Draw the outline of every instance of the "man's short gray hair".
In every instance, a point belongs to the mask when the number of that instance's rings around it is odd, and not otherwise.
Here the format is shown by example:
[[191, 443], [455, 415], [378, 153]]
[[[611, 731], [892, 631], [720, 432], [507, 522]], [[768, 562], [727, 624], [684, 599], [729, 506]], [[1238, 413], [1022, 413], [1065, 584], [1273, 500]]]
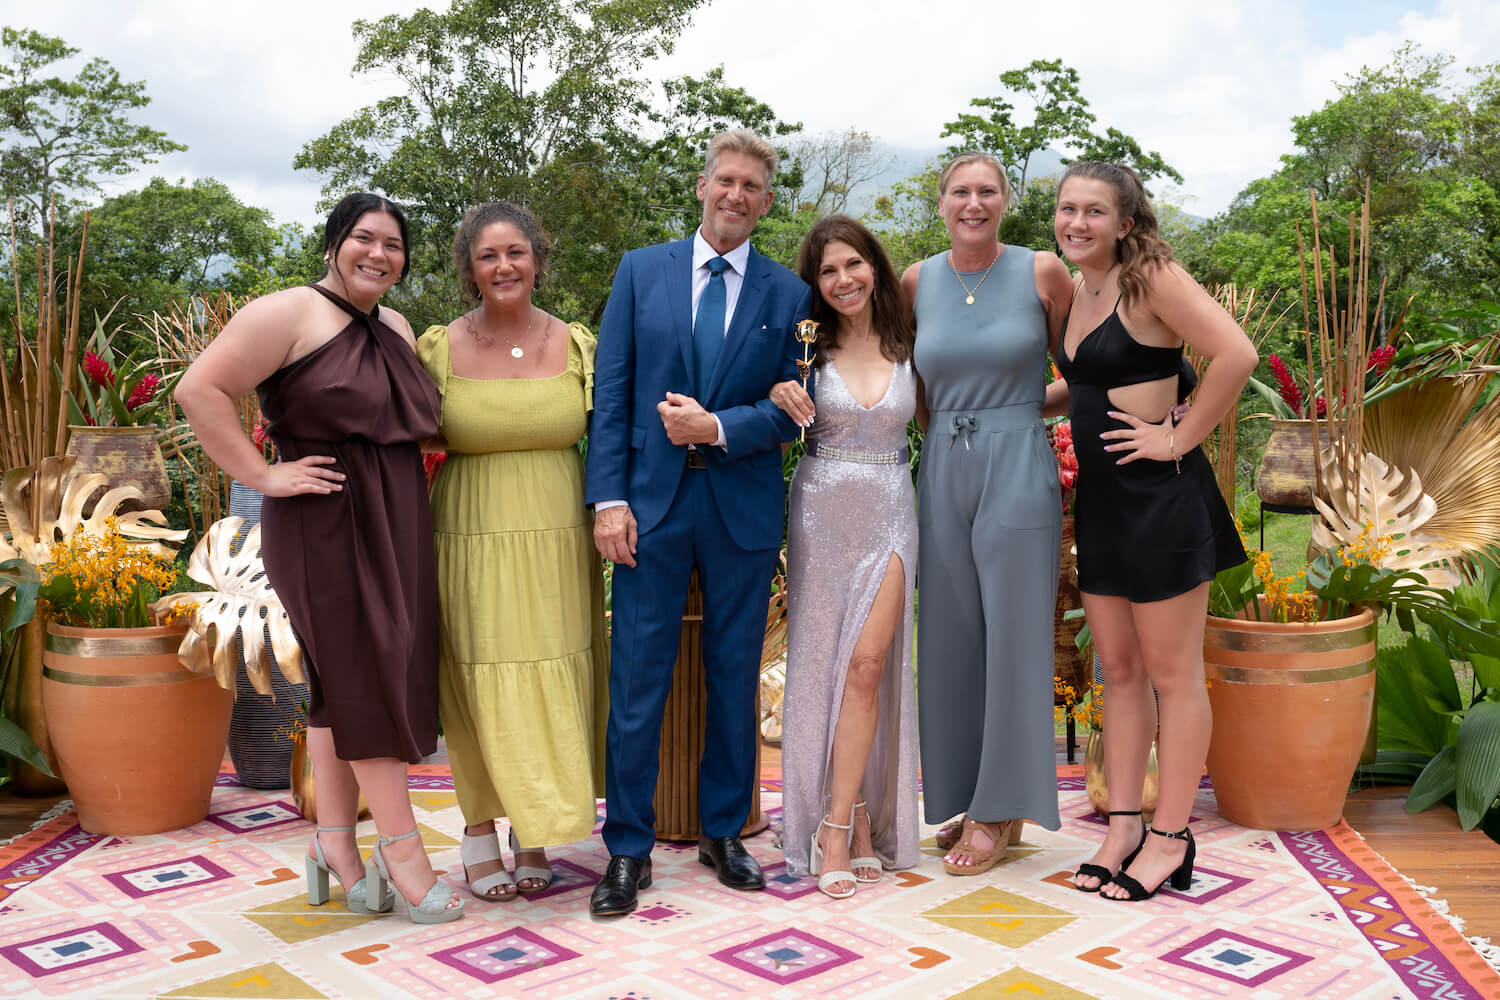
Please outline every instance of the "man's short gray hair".
[[720, 153], [726, 151], [743, 154], [760, 160], [765, 165], [767, 187], [773, 181], [779, 165], [779, 157], [774, 147], [751, 129], [741, 128], [720, 133], [710, 140], [706, 151], [704, 173], [706, 177], [712, 177], [715, 164]]

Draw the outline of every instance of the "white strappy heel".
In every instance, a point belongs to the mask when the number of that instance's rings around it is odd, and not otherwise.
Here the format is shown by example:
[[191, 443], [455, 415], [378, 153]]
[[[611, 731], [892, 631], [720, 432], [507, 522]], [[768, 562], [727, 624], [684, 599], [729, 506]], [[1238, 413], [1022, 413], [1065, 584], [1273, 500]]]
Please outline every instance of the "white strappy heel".
[[[839, 870], [820, 873], [822, 867], [823, 855], [818, 840], [818, 835], [823, 826], [852, 833], [852, 814], [851, 823], [847, 825], [836, 824], [827, 818], [823, 818], [812, 836], [809, 857], [809, 870], [811, 874], [818, 875], [818, 889], [833, 899], [844, 899], [853, 896], [857, 887], [854, 883], [859, 881], [851, 871]], [[836, 891], [831, 887], [841, 882], [851, 883], [851, 887], [841, 893]]]
[[[879, 859], [875, 857], [859, 857], [851, 859], [850, 866], [855, 873], [857, 882], [868, 884], [880, 882], [880, 873], [872, 878], [866, 878], [857, 874], [861, 869], [873, 869], [878, 873], [882, 871], [882, 865]], [[866, 825], [870, 824], [868, 812], [865, 801], [854, 802], [853, 811], [866, 809]], [[851, 829], [854, 821], [853, 812], [851, 812]], [[851, 844], [853, 839], [851, 830]]]

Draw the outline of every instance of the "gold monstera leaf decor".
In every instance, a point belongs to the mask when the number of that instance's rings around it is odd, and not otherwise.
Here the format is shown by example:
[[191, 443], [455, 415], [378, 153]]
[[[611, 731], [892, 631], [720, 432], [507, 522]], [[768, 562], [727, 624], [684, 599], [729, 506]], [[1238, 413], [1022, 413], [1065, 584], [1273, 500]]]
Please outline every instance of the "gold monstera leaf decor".
[[1330, 502], [1315, 496], [1314, 501], [1324, 520], [1314, 525], [1312, 543], [1320, 551], [1341, 547], [1379, 548], [1370, 561], [1382, 568], [1416, 571], [1433, 590], [1451, 590], [1462, 582], [1447, 564], [1461, 554], [1425, 529], [1438, 512], [1438, 503], [1423, 491], [1422, 483], [1415, 470], [1403, 473], [1372, 452], [1366, 452], [1359, 467], [1358, 482], [1344, 482], [1343, 464], [1330, 455], [1322, 471]]
[[[78, 531], [91, 535], [103, 535], [108, 519], [113, 518], [120, 535], [131, 542], [170, 557], [188, 533], [168, 528], [165, 516], [157, 509], [119, 513], [120, 506], [128, 501], [141, 501], [143, 492], [132, 486], [108, 487], [107, 476], [95, 472], [67, 478], [76, 460], [71, 456], [45, 458], [34, 467], [26, 466], [6, 470], [0, 496], [5, 534], [0, 534], [0, 561], [19, 556], [37, 567], [49, 562], [52, 546]], [[86, 504], [104, 488], [88, 517], [83, 514]]]
[[[274, 653], [275, 663], [287, 680], [295, 684], [305, 683], [301, 650], [287, 614], [271, 586], [261, 560], [260, 525], [251, 526], [237, 552], [232, 544], [244, 525], [244, 518], [233, 516], [216, 521], [202, 537], [189, 559], [188, 576], [212, 589], [206, 592], [181, 593], [162, 598], [152, 608], [160, 616], [181, 605], [197, 604], [190, 629], [179, 649], [179, 658], [189, 668], [200, 673], [212, 671], [222, 687], [235, 691], [235, 636], [241, 640], [247, 677], [258, 694], [273, 696], [270, 653]], [[271, 641], [268, 649], [265, 637], [268, 632]]]

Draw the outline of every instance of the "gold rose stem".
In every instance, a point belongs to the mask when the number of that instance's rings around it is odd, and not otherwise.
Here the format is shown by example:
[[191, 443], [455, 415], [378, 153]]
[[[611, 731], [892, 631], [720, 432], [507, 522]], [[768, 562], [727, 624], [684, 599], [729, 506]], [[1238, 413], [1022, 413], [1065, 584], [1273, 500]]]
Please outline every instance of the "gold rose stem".
[[[803, 340], [804, 354], [802, 372], [802, 386], [805, 392], [809, 374], [808, 342]], [[799, 443], [805, 443], [805, 426], [799, 430]]]

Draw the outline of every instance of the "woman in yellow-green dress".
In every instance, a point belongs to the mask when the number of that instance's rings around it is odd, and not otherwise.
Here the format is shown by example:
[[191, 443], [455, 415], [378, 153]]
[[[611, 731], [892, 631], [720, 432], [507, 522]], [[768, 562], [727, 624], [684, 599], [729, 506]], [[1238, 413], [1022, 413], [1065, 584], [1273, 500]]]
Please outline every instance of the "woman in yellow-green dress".
[[[441, 446], [449, 453], [434, 483], [432, 501], [441, 607], [440, 712], [459, 804], [466, 824], [460, 850], [471, 891], [482, 899], [501, 901], [548, 888], [552, 875], [543, 847], [585, 839], [596, 822], [596, 793], [602, 786], [607, 670], [601, 567], [593, 548], [591, 516], [583, 503], [581, 458], [576, 444], [588, 431], [595, 339], [581, 324], [566, 324], [533, 305], [530, 296], [544, 274], [550, 242], [529, 210], [499, 201], [470, 209], [455, 238], [454, 255], [466, 296], [478, 306], [446, 326], [433, 326], [418, 341], [418, 353], [441, 393]], [[516, 877], [504, 867], [494, 820], [508, 818]]]

